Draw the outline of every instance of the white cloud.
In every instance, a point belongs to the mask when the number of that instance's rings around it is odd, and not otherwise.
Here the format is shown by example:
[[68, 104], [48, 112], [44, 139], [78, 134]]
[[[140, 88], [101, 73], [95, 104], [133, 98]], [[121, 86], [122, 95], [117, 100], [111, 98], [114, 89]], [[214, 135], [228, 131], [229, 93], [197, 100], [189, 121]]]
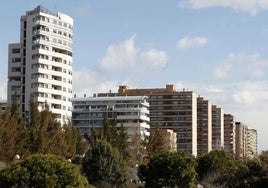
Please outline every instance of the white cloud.
[[167, 65], [168, 58], [166, 53], [163, 51], [159, 51], [155, 49], [150, 49], [150, 50], [143, 52], [142, 51], [139, 55], [139, 59], [141, 63], [142, 64], [148, 67], [156, 68], [160, 68], [161, 69], [166, 67]]
[[157, 50], [153, 48], [146, 50], [139, 49], [135, 47], [135, 35], [132, 35], [130, 38], [120, 43], [114, 45], [110, 45], [107, 50], [105, 55], [100, 61], [100, 67], [106, 70], [114, 71], [122, 69], [127, 68], [139, 69], [144, 67], [145, 66], [152, 68], [161, 69], [166, 67], [168, 58], [166, 52]]
[[191, 38], [186, 36], [186, 37], [181, 38], [178, 42], [177, 44], [177, 48], [179, 49], [183, 49], [196, 47], [205, 45], [207, 44], [207, 40], [206, 38], [198, 37]]
[[268, 59], [261, 59], [260, 55], [258, 54], [253, 54], [249, 55], [245, 54], [236, 54], [232, 53], [228, 55], [228, 56], [223, 62], [217, 65], [216, 66], [213, 72], [213, 76], [218, 79], [236, 78], [238, 80], [242, 78], [252, 79], [256, 79], [263, 78], [268, 70]]
[[249, 91], [245, 90], [247, 91], [240, 91], [234, 94], [233, 95], [232, 97], [235, 102], [238, 103], [242, 104], [246, 104], [246, 105], [254, 103], [257, 100], [256, 97], [253, 92]]
[[124, 41], [118, 44], [109, 46], [106, 52], [106, 55], [101, 59], [100, 64], [101, 67], [108, 70], [113, 70], [120, 69], [126, 67], [130, 67], [135, 65], [136, 58], [138, 50], [134, 47], [135, 37], [135, 35], [132, 35], [130, 39]]
[[252, 15], [258, 14], [257, 13], [268, 9], [268, 1], [266, 0], [184, 0], [179, 3], [180, 7], [188, 7], [196, 9], [200, 9], [210, 7], [226, 7], [231, 8], [235, 10], [240, 10], [248, 12]]
[[116, 92], [119, 84], [125, 84], [128, 82], [124, 83], [120, 83], [116, 80], [112, 80], [103, 76], [99, 73], [91, 70], [85, 69], [81, 70], [77, 70], [73, 72], [73, 93], [78, 97], [83, 97], [86, 93], [86, 96], [93, 96], [93, 94], [101, 92], [109, 92], [109, 90], [112, 90], [112, 92]]

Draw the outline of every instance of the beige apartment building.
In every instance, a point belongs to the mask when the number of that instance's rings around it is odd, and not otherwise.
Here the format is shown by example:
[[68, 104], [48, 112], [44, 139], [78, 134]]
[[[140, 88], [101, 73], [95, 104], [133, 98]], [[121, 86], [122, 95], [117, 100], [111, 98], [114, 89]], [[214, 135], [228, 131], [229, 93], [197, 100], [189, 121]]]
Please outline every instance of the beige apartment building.
[[224, 148], [224, 114], [223, 110], [215, 105], [212, 105], [212, 150], [219, 150]]
[[248, 151], [248, 126], [245, 125], [240, 122], [236, 122], [235, 124], [236, 142], [236, 152], [235, 156], [237, 159], [242, 158], [243, 158], [247, 157]]
[[250, 129], [247, 125], [243, 124], [240, 122], [236, 122], [236, 158], [252, 158], [256, 156], [257, 154], [257, 131], [254, 129]]
[[139, 89], [132, 89], [127, 86], [119, 86], [118, 93], [99, 93], [98, 96], [133, 96], [146, 95], [149, 97], [150, 109], [150, 125], [153, 129], [153, 127], [158, 127], [162, 129], [170, 129], [174, 131], [177, 135], [177, 149], [184, 151], [191, 154], [195, 156], [197, 155], [197, 95], [192, 91], [176, 91], [174, 85], [166, 85], [166, 88]]
[[250, 159], [251, 158], [257, 155], [257, 131], [254, 129], [249, 129], [248, 132], [248, 144], [247, 142], [248, 146], [247, 155]]
[[197, 100], [197, 155], [200, 155], [208, 153], [212, 150], [212, 105], [210, 101], [206, 100], [202, 97], [198, 97]]
[[234, 116], [230, 114], [224, 114], [224, 150], [232, 156], [235, 157], [236, 149], [236, 142], [235, 121]]

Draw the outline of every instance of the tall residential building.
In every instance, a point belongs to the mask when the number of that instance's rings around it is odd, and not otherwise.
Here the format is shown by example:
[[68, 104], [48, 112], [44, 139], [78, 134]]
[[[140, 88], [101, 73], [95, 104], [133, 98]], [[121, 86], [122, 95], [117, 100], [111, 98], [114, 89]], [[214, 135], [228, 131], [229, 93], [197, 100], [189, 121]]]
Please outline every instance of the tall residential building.
[[257, 154], [257, 130], [253, 129], [249, 129], [248, 132], [248, 148], [247, 153], [248, 151], [247, 156], [250, 158], [252, 158], [256, 156]]
[[248, 126], [245, 125], [240, 122], [235, 122], [236, 127], [235, 125], [236, 143], [236, 152], [235, 156], [237, 159], [247, 157], [248, 151]]
[[240, 122], [236, 122], [236, 158], [252, 158], [256, 156], [257, 154], [257, 131], [253, 129], [251, 129], [246, 125]]
[[[149, 127], [150, 129], [149, 120], [150, 122], [149, 113], [149, 106], [148, 97], [144, 96], [125, 96], [121, 97], [91, 97], [77, 98], [73, 98], [73, 113], [72, 117], [74, 125], [79, 128], [82, 134], [90, 133], [92, 127], [99, 128], [102, 126], [105, 116], [111, 120], [115, 119], [118, 127], [122, 125], [126, 130], [129, 137], [128, 141], [131, 147], [135, 145], [135, 143], [140, 140], [144, 140], [145, 136], [149, 136]], [[138, 141], [136, 138], [140, 138]]]
[[197, 100], [197, 153], [198, 155], [202, 155], [208, 153], [212, 150], [212, 106], [210, 102], [211, 101], [206, 100], [202, 97], [198, 97]]
[[236, 144], [235, 142], [236, 140], [235, 135], [236, 137], [235, 128], [235, 120], [233, 115], [229, 114], [224, 114], [224, 150], [232, 156], [235, 157], [235, 152], [236, 154], [235, 148]]
[[220, 150], [224, 148], [224, 114], [223, 110], [215, 105], [212, 105], [212, 150]]
[[139, 89], [132, 89], [127, 86], [119, 86], [118, 93], [99, 93], [98, 96], [133, 96], [144, 95], [149, 96], [150, 110], [150, 124], [152, 128], [157, 127], [164, 129], [172, 129], [177, 135], [177, 149], [191, 154], [195, 156], [197, 155], [197, 95], [192, 91], [176, 91], [174, 85], [166, 85], [166, 88]]
[[27, 11], [25, 15], [21, 16], [20, 23], [20, 43], [9, 44], [8, 65], [8, 102], [10, 103], [12, 95], [17, 94], [19, 98], [20, 110], [24, 116], [29, 112], [29, 102], [31, 98], [37, 101], [39, 105], [39, 109], [42, 109], [46, 102], [50, 107], [51, 111], [55, 114], [56, 118], [63, 123], [71, 114], [72, 102], [71, 104], [72, 90], [72, 72], [73, 54], [72, 50], [73, 38], [73, 19], [70, 17], [62, 13], [54, 13], [41, 6], [39, 6], [32, 11]]

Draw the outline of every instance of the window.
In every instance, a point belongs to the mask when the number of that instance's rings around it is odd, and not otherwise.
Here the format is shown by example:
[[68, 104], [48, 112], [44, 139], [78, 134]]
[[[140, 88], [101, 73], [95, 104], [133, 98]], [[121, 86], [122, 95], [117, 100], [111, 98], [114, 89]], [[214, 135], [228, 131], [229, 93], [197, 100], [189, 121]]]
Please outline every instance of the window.
[[20, 53], [20, 49], [18, 48], [14, 49], [12, 49], [12, 53], [15, 54]]
[[12, 72], [20, 72], [21, 70], [21, 68], [19, 67], [12, 67]]
[[19, 62], [22, 60], [19, 58], [12, 58], [12, 62], [14, 63]]

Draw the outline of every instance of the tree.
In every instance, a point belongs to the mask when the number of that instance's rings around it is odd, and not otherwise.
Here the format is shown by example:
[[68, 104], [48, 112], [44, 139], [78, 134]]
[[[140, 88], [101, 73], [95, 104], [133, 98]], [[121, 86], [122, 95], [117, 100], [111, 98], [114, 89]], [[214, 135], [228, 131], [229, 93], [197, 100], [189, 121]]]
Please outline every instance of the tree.
[[13, 161], [15, 155], [17, 154], [21, 156], [21, 158], [25, 158], [30, 155], [38, 153], [45, 154], [53, 154], [65, 157], [66, 158], [74, 160], [78, 156], [82, 156], [86, 151], [89, 148], [80, 133], [78, 128], [74, 127], [70, 121], [63, 125], [55, 118], [53, 114], [49, 109], [47, 103], [42, 111], [38, 111], [38, 104], [36, 101], [32, 100], [30, 104], [30, 108], [29, 119], [27, 119], [27, 126], [25, 126], [20, 115], [17, 111], [16, 105], [12, 105], [12, 108], [8, 107], [3, 115], [0, 115], [0, 160], [7, 162]]
[[11, 105], [7, 106], [7, 107], [4, 113], [0, 112], [0, 160], [7, 162], [9, 162], [13, 160], [15, 155], [17, 154], [21, 155], [21, 154], [26, 152], [24, 147], [25, 135], [25, 128], [24, 121], [22, 117], [19, 112], [18, 102], [17, 104], [18, 96], [16, 92], [12, 97]]
[[207, 176], [209, 175], [218, 174], [223, 174], [229, 171], [233, 166], [233, 160], [229, 154], [223, 150], [214, 150], [204, 155], [199, 158], [198, 159], [198, 165], [196, 169], [200, 179], [201, 180]]
[[152, 157], [153, 155], [161, 153], [167, 151], [169, 151], [168, 139], [167, 134], [166, 134], [158, 127], [150, 129], [150, 135], [148, 141], [144, 144], [146, 144], [146, 149], [148, 156], [148, 157]]
[[87, 146], [84, 141], [78, 129], [74, 127], [70, 120], [63, 125], [55, 118], [53, 114], [49, 109], [48, 105], [46, 104], [43, 110], [39, 112], [37, 102], [33, 101], [30, 104], [30, 123], [27, 130], [29, 136], [27, 140], [27, 146], [30, 153], [33, 154], [37, 153], [48, 154], [48, 153], [58, 155], [73, 160], [78, 155], [82, 155], [87, 151]]
[[264, 151], [263, 150], [259, 156], [260, 159], [264, 167], [268, 170], [268, 150]]
[[88, 151], [83, 159], [82, 166], [82, 170], [90, 182], [94, 185], [98, 187], [108, 187], [110, 186], [121, 187], [128, 181], [128, 176], [125, 162], [120, 154], [117, 149], [112, 147], [106, 140], [99, 140], [94, 144], [92, 148]]
[[222, 176], [216, 181], [220, 184], [224, 184], [228, 187], [233, 188], [245, 188], [243, 187], [257, 188], [268, 187], [268, 171], [267, 166], [263, 163], [262, 158], [262, 154], [261, 156], [251, 159], [244, 159], [237, 161], [237, 162], [234, 169], [228, 173]]
[[39, 154], [30, 156], [24, 160], [13, 163], [9, 166], [5, 168], [0, 171], [0, 187], [4, 188], [15, 187], [13, 188], [20, 187], [37, 187], [42, 188], [49, 187], [53, 188], [54, 187], [92, 187], [88, 183], [85, 177], [82, 176], [77, 166], [74, 165], [68, 161], [58, 156], [52, 155], [45, 155]]
[[138, 175], [141, 180], [145, 182], [145, 187], [193, 187], [195, 182], [196, 172], [195, 173], [196, 162], [193, 156], [187, 155], [186, 153], [179, 151], [175, 152], [166, 152], [159, 154], [154, 155], [150, 160], [148, 164], [143, 164], [138, 167]]
[[117, 148], [120, 153], [125, 161], [131, 163], [131, 155], [129, 150], [129, 146], [127, 140], [128, 140], [128, 136], [126, 130], [123, 125], [122, 123], [120, 127], [117, 127], [117, 123], [115, 119], [114, 118], [111, 122], [106, 115], [103, 120], [103, 122], [102, 127], [98, 128], [93, 128], [92, 127], [90, 136], [88, 138], [89, 141], [92, 146], [97, 142], [100, 140], [106, 140], [113, 147]]
[[9, 162], [13, 160], [15, 155], [17, 154], [21, 154], [25, 152], [23, 147], [24, 135], [24, 130], [22, 122], [20, 119], [19, 115], [12, 115], [11, 110], [12, 112], [12, 107], [11, 109], [9, 105], [5, 112], [6, 113], [0, 115], [0, 160], [7, 162]]

